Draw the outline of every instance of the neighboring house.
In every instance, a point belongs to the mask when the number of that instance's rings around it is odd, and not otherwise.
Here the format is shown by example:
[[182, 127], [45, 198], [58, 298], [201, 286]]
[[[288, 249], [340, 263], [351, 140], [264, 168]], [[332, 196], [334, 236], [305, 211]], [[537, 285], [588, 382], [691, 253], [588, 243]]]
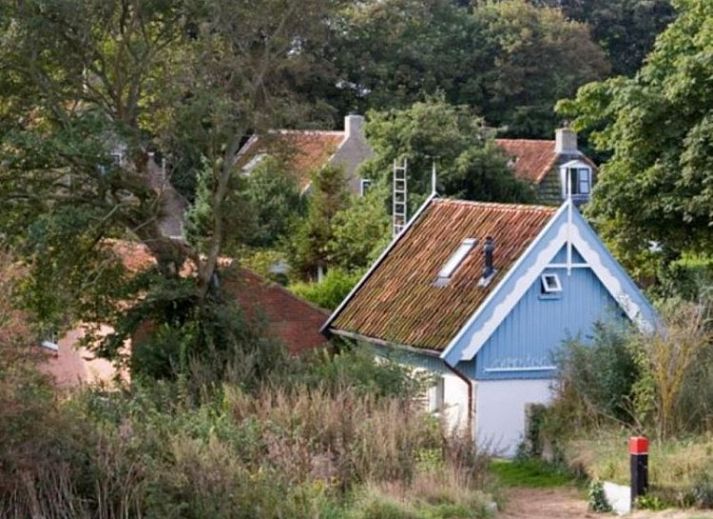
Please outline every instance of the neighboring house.
[[658, 323], [654, 309], [569, 200], [559, 208], [440, 199], [432, 195], [325, 323], [322, 332], [371, 343], [383, 354], [396, 355], [400, 362], [431, 371], [437, 380], [430, 392], [430, 409], [442, 412], [451, 425], [470, 429], [480, 443], [499, 448], [502, 453], [512, 455], [524, 432], [527, 405], [547, 402], [551, 399], [551, 385], [557, 376], [552, 354], [570, 336], [589, 341], [595, 322], [627, 320], [648, 331]]
[[[226, 292], [236, 299], [250, 319], [258, 320], [266, 324], [266, 332], [283, 343], [291, 354], [299, 355], [307, 351], [328, 345], [328, 341], [320, 332], [321, 325], [328, 316], [327, 312], [299, 298], [277, 284], [269, 281], [246, 269], [238, 269], [226, 275], [224, 281]], [[81, 341], [85, 334], [85, 326], [81, 325], [67, 332], [56, 344], [57, 351], [48, 351], [40, 369], [53, 377], [57, 385], [61, 387], [98, 383], [111, 384], [116, 373], [113, 363], [95, 356]], [[117, 240], [109, 242], [112, 249], [120, 258], [129, 272], [138, 273], [151, 267], [155, 261], [148, 248], [139, 243]], [[98, 328], [101, 336], [114, 332], [109, 326], [102, 325]], [[142, 327], [133, 338], [134, 342], [141, 339], [149, 328]], [[130, 351], [132, 341], [127, 341], [126, 352]], [[129, 373], [123, 372], [122, 379], [129, 380]], [[192, 269], [186, 268], [184, 273], [189, 276]]]
[[578, 149], [576, 133], [567, 127], [556, 130], [555, 140], [505, 139], [496, 139], [496, 143], [511, 159], [510, 164], [516, 177], [531, 183], [536, 187], [538, 202], [550, 205], [560, 205], [567, 197], [568, 183], [571, 188], [572, 198], [577, 205], [588, 201], [596, 176], [596, 167], [593, 161], [587, 157]]
[[269, 155], [279, 159], [286, 165], [289, 174], [294, 175], [302, 193], [309, 191], [311, 173], [327, 165], [334, 165], [344, 168], [348, 181], [349, 190], [355, 194], [363, 194], [370, 184], [370, 179], [364, 179], [358, 176], [358, 169], [361, 164], [373, 156], [373, 152], [366, 139], [364, 132], [364, 117], [359, 115], [349, 115], [344, 118], [344, 131], [288, 130], [279, 130], [271, 131], [264, 135], [253, 135], [238, 153], [237, 166], [247, 174]]

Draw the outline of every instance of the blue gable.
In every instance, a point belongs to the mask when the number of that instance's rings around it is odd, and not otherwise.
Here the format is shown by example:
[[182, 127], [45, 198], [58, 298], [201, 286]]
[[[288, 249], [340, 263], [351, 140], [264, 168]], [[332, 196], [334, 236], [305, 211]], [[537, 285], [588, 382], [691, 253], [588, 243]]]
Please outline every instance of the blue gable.
[[553, 376], [553, 353], [566, 339], [576, 337], [587, 342], [592, 334], [594, 324], [598, 321], [607, 321], [624, 318], [616, 302], [590, 268], [574, 268], [569, 276], [564, 268], [547, 268], [544, 274], [557, 274], [563, 291], [553, 296], [542, 294], [540, 277], [533, 284], [477, 354], [475, 364], [469, 363], [468, 374], [475, 379], [549, 378]]
[[[454, 339], [441, 356], [451, 366], [461, 363], [471, 367], [467, 371], [476, 379], [537, 378], [552, 376], [552, 369], [528, 370], [533, 367], [551, 367], [551, 352], [568, 337], [589, 335], [596, 321], [623, 315], [642, 328], [653, 328], [657, 321], [656, 312], [623, 269], [611, 255], [596, 234], [573, 206], [566, 202], [541, 234]], [[562, 290], [558, 296], [541, 294], [541, 275], [550, 271], [558, 274]], [[476, 368], [471, 360], [477, 355]]]

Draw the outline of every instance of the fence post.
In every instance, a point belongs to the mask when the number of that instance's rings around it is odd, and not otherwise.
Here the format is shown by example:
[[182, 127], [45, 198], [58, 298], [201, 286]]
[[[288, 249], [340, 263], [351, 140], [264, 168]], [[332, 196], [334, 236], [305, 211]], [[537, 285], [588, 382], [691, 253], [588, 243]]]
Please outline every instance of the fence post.
[[629, 438], [630, 467], [631, 473], [631, 500], [633, 508], [638, 496], [645, 495], [648, 489], [648, 450], [649, 442], [647, 438], [642, 436], [638, 436]]

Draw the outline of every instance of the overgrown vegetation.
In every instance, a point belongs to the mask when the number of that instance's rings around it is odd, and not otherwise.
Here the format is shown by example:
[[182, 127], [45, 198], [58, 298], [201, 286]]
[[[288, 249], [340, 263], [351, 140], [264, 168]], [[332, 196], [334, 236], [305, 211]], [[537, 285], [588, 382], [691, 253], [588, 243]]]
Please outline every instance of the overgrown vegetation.
[[67, 399], [57, 397], [50, 381], [35, 372], [32, 360], [20, 354], [24, 347], [3, 343], [0, 353], [0, 468], [0, 514], [4, 517], [230, 517], [375, 517], [373, 510], [400, 509], [398, 517], [485, 517], [488, 498], [481, 492], [486, 483], [487, 458], [474, 450], [471, 442], [445, 434], [438, 422], [418, 409], [410, 397], [414, 389], [399, 369], [368, 364], [366, 357], [345, 356], [311, 363], [284, 379], [266, 382], [250, 391], [232, 383], [204, 392], [202, 398], [188, 397], [181, 381], [141, 384], [111, 394], [87, 389]]
[[542, 410], [528, 439], [538, 446], [536, 450], [555, 462], [594, 479], [611, 480], [624, 484], [629, 481], [629, 465], [626, 447], [627, 437], [641, 433], [652, 439], [649, 475], [654, 499], [680, 506], [710, 506], [708, 473], [713, 469], [713, 450], [710, 439], [711, 424], [710, 398], [713, 343], [709, 304], [672, 300], [661, 307], [662, 322], [657, 330], [645, 332], [614, 325], [598, 325], [591, 346], [573, 339], [564, 345], [558, 359], [560, 374], [556, 398], [550, 407]]

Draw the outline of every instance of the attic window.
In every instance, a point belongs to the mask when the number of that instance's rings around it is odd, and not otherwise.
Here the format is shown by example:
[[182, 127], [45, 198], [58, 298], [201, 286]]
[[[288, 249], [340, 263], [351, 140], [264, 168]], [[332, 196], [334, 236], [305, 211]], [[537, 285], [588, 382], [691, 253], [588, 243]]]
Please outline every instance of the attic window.
[[557, 274], [550, 273], [548, 274], [543, 274], [541, 277], [541, 290], [543, 294], [553, 294], [560, 293], [562, 290], [561, 284], [559, 278]]
[[473, 248], [476, 244], [478, 240], [471, 238], [467, 239], [464, 239], [439, 272], [436, 282], [437, 286], [443, 286], [448, 283], [455, 271], [463, 261], [467, 255]]

